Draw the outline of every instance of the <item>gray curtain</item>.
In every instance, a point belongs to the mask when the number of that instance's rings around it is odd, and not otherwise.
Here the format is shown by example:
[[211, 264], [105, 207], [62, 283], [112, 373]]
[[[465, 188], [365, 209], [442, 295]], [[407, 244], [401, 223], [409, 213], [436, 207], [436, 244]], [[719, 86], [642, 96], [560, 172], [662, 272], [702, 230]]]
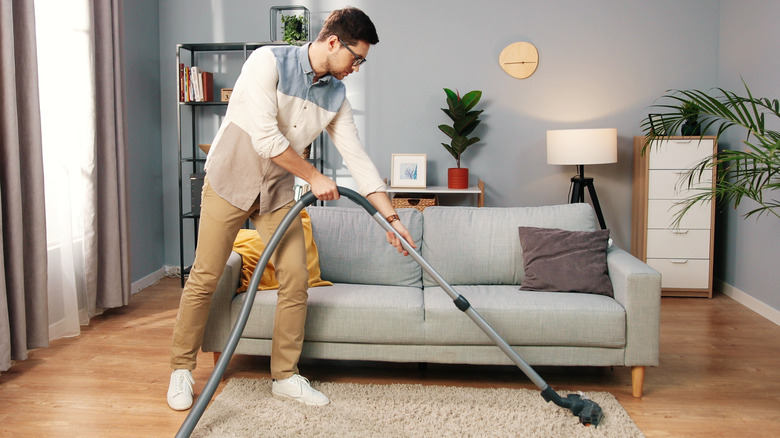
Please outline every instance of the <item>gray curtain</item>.
[[32, 0], [0, 0], [0, 222], [2, 226], [0, 254], [0, 372], [11, 367], [11, 360], [25, 360], [29, 349], [48, 346], [47, 246], [45, 218], [42, 150], [37, 75], [37, 65], [34, 8]]
[[[38, 93], [36, 44], [33, 0], [0, 0], [0, 60], [0, 124], [1, 130], [0, 195], [0, 222], [2, 226], [0, 260], [0, 371], [8, 370], [12, 360], [25, 360], [30, 349], [48, 346], [47, 250], [40, 117]], [[95, 172], [92, 200], [96, 214], [85, 244], [85, 255], [87, 286], [87, 307], [90, 317], [107, 308], [125, 306], [130, 298], [130, 272], [127, 171], [127, 154], [122, 35], [122, 0], [92, 0], [94, 37], [96, 117]]]
[[93, 0], [93, 15], [96, 91], [96, 146], [95, 157], [96, 179], [95, 199], [96, 221], [93, 225], [96, 237], [86, 249], [88, 309], [91, 317], [100, 309], [124, 306], [128, 303], [131, 291], [130, 278], [130, 265], [128, 195], [127, 176], [128, 170], [123, 57], [122, 0]]

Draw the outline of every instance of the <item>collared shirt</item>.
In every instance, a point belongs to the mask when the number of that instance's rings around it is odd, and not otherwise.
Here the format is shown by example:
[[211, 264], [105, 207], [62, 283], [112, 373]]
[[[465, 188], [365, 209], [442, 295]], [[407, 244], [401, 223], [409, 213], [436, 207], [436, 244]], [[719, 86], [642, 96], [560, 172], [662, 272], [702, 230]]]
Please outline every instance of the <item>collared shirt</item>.
[[300, 154], [323, 130], [327, 131], [344, 160], [362, 195], [386, 190], [385, 184], [364, 149], [356, 128], [344, 84], [329, 74], [313, 83], [314, 73], [308, 55], [309, 44], [302, 46], [268, 46], [255, 50], [247, 59], [233, 89], [225, 116], [207, 157], [205, 168], [210, 182], [216, 193], [236, 207], [247, 210], [260, 195], [260, 214], [275, 210], [293, 200], [294, 176], [270, 160], [290, 147]]

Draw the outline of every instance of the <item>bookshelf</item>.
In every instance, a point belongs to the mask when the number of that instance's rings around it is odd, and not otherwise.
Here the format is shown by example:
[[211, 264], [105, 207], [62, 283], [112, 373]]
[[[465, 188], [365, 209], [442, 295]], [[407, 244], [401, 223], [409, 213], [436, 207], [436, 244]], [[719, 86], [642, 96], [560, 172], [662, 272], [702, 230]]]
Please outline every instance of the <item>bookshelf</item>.
[[[198, 146], [211, 143], [224, 117], [228, 102], [221, 100], [221, 89], [227, 88], [232, 89], [244, 62], [253, 51], [264, 46], [277, 45], [288, 45], [284, 42], [238, 42], [234, 43], [182, 43], [176, 45], [175, 61], [177, 88], [178, 209], [180, 272], [182, 288], [191, 265], [186, 258], [185, 249], [190, 247], [190, 239], [184, 235], [190, 229], [186, 222], [191, 221], [193, 234], [191, 246], [193, 255], [197, 244], [200, 194], [203, 181], [206, 152]], [[186, 85], [182, 78], [184, 70], [196, 67], [211, 74], [212, 86], [209, 95], [202, 101], [188, 100], [183, 97]], [[322, 135], [312, 144], [309, 161], [323, 171], [322, 146], [324, 139]]]

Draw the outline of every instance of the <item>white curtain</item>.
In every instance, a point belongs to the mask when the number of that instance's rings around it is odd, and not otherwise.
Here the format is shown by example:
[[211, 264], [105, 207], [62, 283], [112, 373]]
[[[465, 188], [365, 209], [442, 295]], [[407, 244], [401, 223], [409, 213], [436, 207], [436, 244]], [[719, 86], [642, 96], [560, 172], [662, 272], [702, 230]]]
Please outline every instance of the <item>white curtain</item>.
[[95, 124], [94, 57], [92, 53], [90, 7], [88, 0], [35, 0], [37, 41], [44, 168], [48, 254], [49, 340], [80, 334], [80, 325], [86, 325], [89, 321], [85, 265], [85, 242], [91, 241], [91, 225], [95, 219], [94, 203], [88, 201], [95, 196], [95, 166], [94, 162]]

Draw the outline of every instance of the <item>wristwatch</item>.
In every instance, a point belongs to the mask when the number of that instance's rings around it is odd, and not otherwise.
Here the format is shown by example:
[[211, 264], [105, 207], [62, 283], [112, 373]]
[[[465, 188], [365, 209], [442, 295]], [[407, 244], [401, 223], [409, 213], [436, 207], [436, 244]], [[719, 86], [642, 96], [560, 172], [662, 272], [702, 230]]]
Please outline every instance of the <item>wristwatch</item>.
[[389, 223], [400, 220], [399, 216], [396, 214], [392, 214], [394, 215], [387, 216], [386, 219], [388, 222]]

